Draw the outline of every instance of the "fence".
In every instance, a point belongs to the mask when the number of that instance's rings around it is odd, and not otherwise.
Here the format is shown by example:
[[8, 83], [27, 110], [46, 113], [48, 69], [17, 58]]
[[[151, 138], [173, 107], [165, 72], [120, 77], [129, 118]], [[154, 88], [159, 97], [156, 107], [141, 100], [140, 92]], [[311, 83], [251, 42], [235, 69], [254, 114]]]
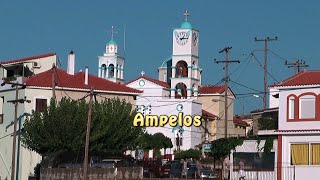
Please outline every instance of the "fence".
[[[141, 167], [120, 167], [116, 168], [91, 168], [89, 169], [88, 180], [114, 179], [112, 180], [119, 179], [143, 179], [143, 168]], [[79, 169], [57, 168], [46, 168], [41, 170], [40, 180], [82, 180], [83, 178], [83, 173], [82, 169], [78, 168]]]
[[[245, 179], [248, 180], [277, 180], [277, 172], [275, 171], [255, 170], [253, 172], [252, 170], [248, 171], [249, 170], [245, 170]], [[296, 171], [295, 166], [287, 166], [281, 168], [282, 178], [282, 180], [297, 180], [296, 177]], [[239, 175], [239, 171], [237, 170], [230, 173], [230, 180], [238, 180], [240, 176]], [[305, 178], [304, 180], [306, 180]]]

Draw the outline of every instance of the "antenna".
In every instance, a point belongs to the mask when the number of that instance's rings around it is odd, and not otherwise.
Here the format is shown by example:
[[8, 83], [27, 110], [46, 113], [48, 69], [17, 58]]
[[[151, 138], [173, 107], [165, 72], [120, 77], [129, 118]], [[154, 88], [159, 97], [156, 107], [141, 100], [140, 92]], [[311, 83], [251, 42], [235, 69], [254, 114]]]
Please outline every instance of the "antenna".
[[124, 41], [123, 50], [124, 56], [123, 54], [125, 60], [126, 55], [125, 57], [125, 53], [126, 39], [126, 27], [124, 23]]

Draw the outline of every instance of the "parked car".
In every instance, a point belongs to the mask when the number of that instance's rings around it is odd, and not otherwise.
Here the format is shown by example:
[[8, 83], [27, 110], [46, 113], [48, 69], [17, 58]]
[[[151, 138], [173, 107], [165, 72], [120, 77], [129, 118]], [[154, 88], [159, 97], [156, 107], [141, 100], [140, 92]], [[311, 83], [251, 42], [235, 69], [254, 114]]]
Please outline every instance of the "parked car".
[[83, 164], [81, 163], [61, 163], [63, 164], [59, 164], [58, 167], [58, 168], [62, 168], [73, 169], [82, 168], [83, 166]]
[[215, 171], [214, 171], [209, 168], [204, 168], [200, 170], [200, 178], [203, 179], [211, 179], [218, 180], [220, 179], [219, 174]]
[[197, 164], [190, 164], [188, 165], [187, 178], [189, 178], [193, 179], [200, 178], [199, 174], [198, 173], [198, 169], [196, 165]]
[[160, 173], [160, 177], [163, 178], [164, 177], [169, 178], [170, 176], [171, 167], [171, 163], [168, 162], [166, 163], [165, 164], [161, 166]]

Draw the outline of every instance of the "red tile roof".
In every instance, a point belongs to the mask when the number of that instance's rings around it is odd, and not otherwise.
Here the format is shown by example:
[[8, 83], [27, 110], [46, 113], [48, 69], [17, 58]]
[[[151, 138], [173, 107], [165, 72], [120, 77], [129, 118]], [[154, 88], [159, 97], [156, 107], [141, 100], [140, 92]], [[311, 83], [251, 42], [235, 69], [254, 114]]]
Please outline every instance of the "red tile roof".
[[292, 132], [320, 132], [320, 129], [302, 129], [298, 130], [275, 130], [275, 132], [285, 132], [283, 133]]
[[202, 116], [205, 117], [212, 119], [219, 119], [219, 117], [207, 111], [202, 109]]
[[242, 118], [238, 116], [234, 116], [233, 119], [233, 123], [240, 126], [248, 126], [248, 125], [245, 121], [244, 122]]
[[[88, 77], [88, 85], [84, 84], [85, 80], [85, 73], [83, 72], [79, 72], [74, 75], [71, 75], [61, 69], [55, 68], [56, 76], [56, 82], [58, 87], [68, 88], [83, 89], [90, 89], [92, 86], [95, 90], [108, 91], [116, 92], [135, 93], [142, 93], [142, 91], [137, 90], [105, 79], [89, 74]], [[36, 74], [38, 75], [33, 76], [26, 80], [26, 85], [28, 86], [45, 87], [51, 87], [52, 85], [52, 74], [51, 70], [49, 70], [42, 73]]]
[[38, 59], [44, 58], [52, 56], [54, 56], [57, 54], [55, 53], [50, 53], [46, 54], [39, 55], [28, 57], [12, 60], [7, 60], [0, 62], [1, 65], [16, 63], [28, 61]]
[[142, 76], [141, 76], [137, 78], [126, 83], [126, 85], [131, 83], [137, 80], [142, 78], [149, 81], [161, 86], [166, 88], [170, 88], [170, 85], [166, 82], [154, 79], [144, 75]]
[[308, 85], [319, 85], [320, 83], [320, 70], [307, 71], [305, 70], [277, 84], [271, 85], [270, 87], [290, 86]]
[[224, 86], [222, 85], [210, 86], [212, 85], [209, 85], [205, 86], [200, 86], [198, 90], [199, 94], [217, 94], [215, 93], [222, 94], [224, 91]]

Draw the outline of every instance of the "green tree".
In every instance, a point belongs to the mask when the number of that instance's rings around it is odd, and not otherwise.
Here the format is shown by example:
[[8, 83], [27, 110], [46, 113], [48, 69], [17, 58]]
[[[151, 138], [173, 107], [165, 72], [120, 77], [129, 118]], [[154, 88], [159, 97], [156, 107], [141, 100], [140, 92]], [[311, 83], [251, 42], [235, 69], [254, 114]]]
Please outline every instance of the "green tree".
[[156, 133], [152, 135], [147, 133], [146, 133], [139, 137], [136, 145], [140, 147], [145, 150], [149, 150], [153, 149], [155, 157], [156, 157], [160, 158], [161, 152], [160, 154], [160, 149], [164, 148], [164, 149], [168, 148], [172, 148], [173, 146], [171, 139], [165, 136], [161, 133]]
[[[24, 122], [24, 130], [22, 135], [24, 144], [30, 149], [42, 155], [47, 156], [59, 152], [66, 152], [69, 154], [83, 154], [85, 141], [88, 107], [88, 103], [83, 100], [79, 101], [63, 98], [59, 103], [51, 100], [50, 105], [43, 113], [33, 111], [29, 119]], [[136, 141], [144, 132], [143, 128], [139, 127], [133, 127], [132, 123], [135, 113], [132, 109], [132, 105], [123, 100], [115, 99], [107, 99], [100, 102], [95, 102], [93, 105], [92, 114], [89, 155], [107, 155], [122, 154], [122, 152], [126, 150], [126, 147], [133, 145]]]
[[186, 159], [190, 158], [195, 159], [200, 159], [201, 155], [201, 150], [193, 149], [188, 149], [188, 150], [177, 152], [175, 154], [175, 159]]
[[233, 150], [238, 146], [243, 144], [243, 139], [241, 138], [234, 137], [231, 137], [227, 138], [223, 138], [213, 141], [211, 147], [211, 152], [207, 154], [215, 159], [213, 160], [220, 160], [225, 157], [231, 153], [231, 150]]

